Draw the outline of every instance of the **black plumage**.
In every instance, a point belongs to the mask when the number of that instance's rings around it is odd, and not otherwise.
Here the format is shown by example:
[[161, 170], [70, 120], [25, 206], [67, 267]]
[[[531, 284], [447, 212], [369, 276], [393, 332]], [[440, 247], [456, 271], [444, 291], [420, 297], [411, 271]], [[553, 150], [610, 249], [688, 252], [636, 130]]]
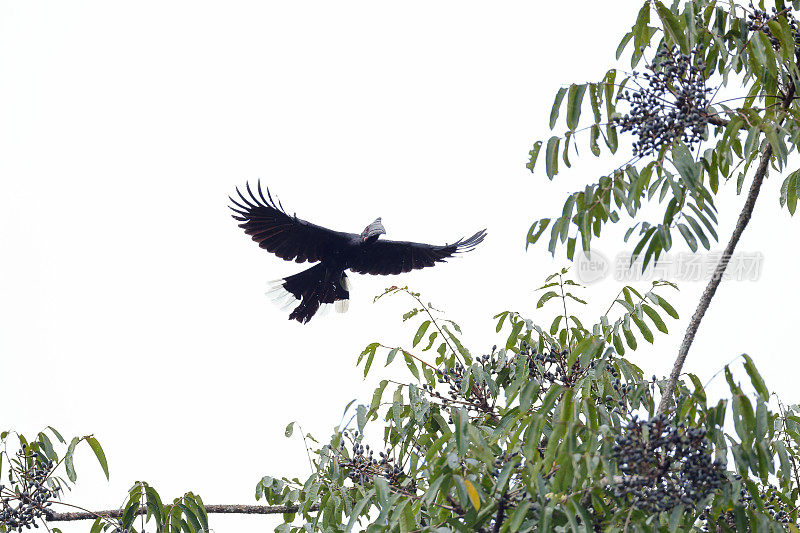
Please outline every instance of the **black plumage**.
[[287, 214], [280, 203], [273, 200], [268, 188], [265, 197], [259, 181], [256, 195], [247, 183], [245, 196], [237, 187], [238, 200], [231, 197], [233, 218], [240, 222], [239, 226], [262, 248], [285, 260], [301, 263], [307, 261], [320, 263], [304, 271], [280, 280], [276, 287], [278, 291], [300, 302], [288, 318], [307, 323], [324, 303], [337, 304], [337, 309], [345, 308], [349, 297], [349, 286], [345, 271], [377, 275], [398, 274], [435, 265], [456, 253], [469, 251], [482, 242], [486, 234], [485, 228], [468, 238], [441, 246], [405, 241], [378, 240], [385, 230], [379, 217], [359, 234], [334, 231]]

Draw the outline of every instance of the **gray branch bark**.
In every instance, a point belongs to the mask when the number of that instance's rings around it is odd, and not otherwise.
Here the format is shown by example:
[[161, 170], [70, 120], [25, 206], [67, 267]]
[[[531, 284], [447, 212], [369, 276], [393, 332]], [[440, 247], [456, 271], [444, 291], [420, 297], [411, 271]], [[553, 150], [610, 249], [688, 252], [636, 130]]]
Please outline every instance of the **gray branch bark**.
[[[278, 505], [272, 506], [232, 504], [230, 505], [206, 505], [205, 507], [207, 514], [256, 514], [260, 515], [273, 514], [295, 513], [299, 511], [301, 505]], [[63, 513], [51, 512], [46, 512], [45, 517], [46, 521], [50, 522], [63, 521], [70, 521], [93, 520], [99, 517], [112, 518], [121, 518], [123, 510], [121, 509], [90, 512], [67, 512]], [[141, 506], [136, 512], [136, 516], [146, 514], [147, 511], [145, 506]], [[319, 506], [315, 504], [308, 510], [313, 511], [318, 510]]]
[[[679, 348], [678, 354], [658, 408], [657, 414], [665, 413], [671, 402], [683, 366], [700, 324], [721, 281], [730, 259], [739, 241], [744, 230], [749, 222], [772, 156], [772, 146], [768, 144], [762, 153], [760, 161], [747, 197], [730, 239], [701, 298], [698, 306], [688, 325], [684, 338]], [[795, 89], [792, 84], [783, 100], [781, 106], [783, 110], [788, 109], [793, 100]]]

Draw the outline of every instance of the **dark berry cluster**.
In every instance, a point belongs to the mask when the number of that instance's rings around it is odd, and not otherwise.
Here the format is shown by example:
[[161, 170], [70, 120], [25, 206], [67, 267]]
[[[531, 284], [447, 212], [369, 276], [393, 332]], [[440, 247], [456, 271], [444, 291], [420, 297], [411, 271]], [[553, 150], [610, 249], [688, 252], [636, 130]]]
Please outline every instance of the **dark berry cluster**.
[[[449, 407], [455, 405], [466, 407], [469, 411], [493, 415], [494, 413], [489, 401], [492, 396], [486, 383], [474, 384], [469, 391], [462, 391], [467, 368], [460, 362], [456, 361], [452, 368], [443, 370], [436, 369], [437, 383], [448, 385], [448, 391], [444, 394], [438, 391], [434, 387], [424, 383], [422, 389], [432, 398], [437, 399], [442, 407]], [[489, 377], [496, 376], [507, 364], [499, 361], [494, 355], [496, 347], [494, 347], [491, 354], [476, 357], [476, 363], [481, 365], [485, 376]]]
[[462, 391], [462, 386], [465, 368], [458, 360], [451, 369], [442, 370], [436, 369], [437, 382], [441, 384], [447, 384], [449, 389], [445, 396], [426, 384], [422, 388], [433, 396], [440, 400], [445, 407], [450, 403], [460, 400], [463, 396]]
[[680, 504], [691, 506], [696, 505], [719, 487], [723, 479], [724, 466], [711, 459], [708, 440], [703, 429], [671, 424], [664, 415], [659, 415], [648, 421], [642, 421], [634, 416], [628, 424], [624, 433], [616, 438], [612, 450], [612, 455], [623, 475], [614, 488], [617, 497], [628, 496], [635, 507], [657, 512], [668, 510]]
[[[372, 481], [375, 475], [383, 476], [390, 484], [398, 484], [403, 476], [403, 471], [394, 461], [390, 454], [390, 450], [380, 451], [377, 458], [370, 446], [361, 443], [360, 434], [357, 430], [350, 433], [345, 431], [342, 436], [351, 440], [352, 458], [343, 454], [339, 454], [339, 464], [346, 469], [351, 480], [362, 485]], [[344, 449], [346, 445], [343, 438], [339, 447]]]
[[781, 41], [773, 34], [768, 25], [769, 22], [777, 19], [781, 16], [785, 17], [788, 24], [791, 29], [793, 38], [795, 43], [795, 56], [800, 58], [800, 34], [798, 31], [798, 24], [791, 10], [778, 11], [776, 7], [772, 7], [772, 13], [756, 8], [751, 1], [749, 5], [751, 11], [748, 15], [747, 26], [748, 30], [752, 32], [763, 32], [770, 41], [774, 50], [778, 51], [781, 47]]
[[53, 499], [57, 497], [60, 489], [49, 485], [48, 481], [55, 467], [53, 462], [37, 453], [28, 453], [26, 445], [22, 450], [18, 451], [11, 472], [14, 483], [13, 489], [0, 484], [0, 524], [10, 530], [22, 531], [23, 528], [39, 527], [36, 521], [44, 516]]
[[[627, 101], [630, 106], [629, 113], [613, 119], [614, 124], [620, 127], [622, 132], [631, 131], [639, 138], [633, 144], [634, 156], [644, 157], [657, 152], [663, 147], [680, 140], [690, 147], [702, 140], [709, 118], [707, 112], [710, 90], [705, 83], [705, 67], [699, 46], [688, 54], [679, 53], [678, 48], [662, 49], [656, 54], [653, 63], [647, 66], [650, 72], [634, 73], [634, 79], [639, 86], [639, 90], [623, 90], [619, 96], [619, 100]], [[638, 80], [644, 81], [639, 85]]]
[[[775, 521], [788, 524], [791, 520], [789, 514], [793, 510], [792, 506], [787, 504], [780, 497], [781, 491], [772, 485], [766, 485], [759, 488], [759, 498], [763, 504], [765, 512]], [[747, 510], [759, 510], [756, 502], [743, 484], [740, 494], [740, 502]]]
[[[786, 504], [781, 498], [779, 489], [771, 485], [759, 487], [759, 498], [763, 504], [763, 512], [767, 513], [772, 520], [786, 525], [791, 522], [790, 514], [793, 510], [791, 506]], [[720, 514], [715, 520], [711, 513], [712, 508], [708, 507], [701, 512], [699, 519], [705, 523], [702, 527], [702, 531], [719, 531], [718, 525], [725, 524], [731, 531], [736, 529], [735, 513], [730, 509]], [[758, 512], [762, 511], [752, 497], [743, 483], [740, 489], [739, 503], [747, 510]], [[737, 474], [736, 479], [742, 479]]]
[[570, 387], [582, 374], [582, 370], [577, 360], [572, 366], [568, 365], [569, 350], [560, 350], [554, 346], [538, 354], [536, 348], [529, 345], [522, 340], [520, 355], [528, 356], [529, 376], [543, 384], [551, 384], [555, 383]]

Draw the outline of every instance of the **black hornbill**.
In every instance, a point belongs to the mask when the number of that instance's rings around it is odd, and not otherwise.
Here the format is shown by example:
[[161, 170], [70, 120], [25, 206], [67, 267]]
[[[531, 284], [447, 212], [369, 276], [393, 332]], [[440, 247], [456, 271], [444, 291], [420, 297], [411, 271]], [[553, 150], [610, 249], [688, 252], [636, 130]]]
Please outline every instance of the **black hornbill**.
[[241, 222], [239, 226], [261, 247], [285, 260], [301, 263], [306, 261], [319, 263], [297, 274], [278, 280], [275, 289], [294, 302], [301, 301], [288, 317], [307, 324], [323, 303], [335, 305], [340, 312], [346, 310], [349, 297], [349, 286], [345, 270], [366, 274], [381, 275], [398, 274], [435, 265], [456, 253], [469, 251], [482, 242], [486, 234], [485, 228], [467, 239], [460, 239], [452, 244], [440, 246], [406, 241], [379, 240], [379, 236], [386, 233], [379, 217], [359, 234], [334, 231], [287, 214], [279, 202], [274, 201], [268, 189], [265, 198], [259, 181], [256, 195], [247, 183], [247, 196], [236, 190], [240, 200], [229, 197], [232, 203], [233, 218]]

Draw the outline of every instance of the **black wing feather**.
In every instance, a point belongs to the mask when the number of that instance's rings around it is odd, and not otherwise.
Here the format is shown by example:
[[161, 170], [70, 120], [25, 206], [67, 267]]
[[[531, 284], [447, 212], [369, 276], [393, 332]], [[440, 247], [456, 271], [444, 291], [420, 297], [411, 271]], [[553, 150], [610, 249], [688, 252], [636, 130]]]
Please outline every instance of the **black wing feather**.
[[360, 249], [350, 263], [350, 270], [364, 274], [383, 275], [398, 274], [408, 272], [412, 270], [433, 266], [438, 262], [443, 262], [449, 257], [457, 253], [469, 251], [482, 242], [486, 235], [485, 228], [467, 239], [461, 239], [452, 244], [440, 246], [406, 241], [378, 240], [371, 244]]
[[240, 200], [229, 197], [232, 203], [230, 207], [234, 212], [233, 218], [240, 222], [239, 226], [261, 247], [285, 260], [301, 263], [307, 261], [314, 262], [345, 250], [357, 242], [357, 235], [331, 230], [292, 216], [287, 215], [279, 201], [275, 202], [268, 188], [266, 198], [259, 182], [257, 188], [258, 198], [248, 184], [246, 185], [247, 197], [237, 187], [236, 191]]

